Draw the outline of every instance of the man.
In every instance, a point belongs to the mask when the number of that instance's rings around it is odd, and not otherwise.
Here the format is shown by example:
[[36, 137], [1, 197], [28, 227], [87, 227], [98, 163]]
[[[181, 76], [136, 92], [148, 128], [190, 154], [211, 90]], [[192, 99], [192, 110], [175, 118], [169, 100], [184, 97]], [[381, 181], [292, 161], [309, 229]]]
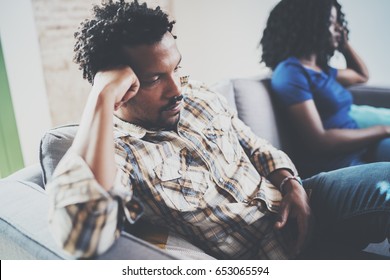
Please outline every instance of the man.
[[[149, 223], [176, 233], [214, 257], [238, 259], [261, 258], [275, 259], [297, 257], [303, 248], [313, 248], [318, 243], [308, 242], [311, 225], [311, 204], [318, 219], [317, 229], [333, 242], [345, 242], [350, 239], [348, 229], [366, 231], [356, 239], [355, 250], [376, 238], [383, 240], [389, 235], [389, 186], [385, 186], [378, 192], [373, 178], [362, 178], [361, 174], [371, 173], [377, 180], [386, 181], [390, 178], [390, 165], [378, 164], [372, 170], [366, 167], [320, 175], [304, 182], [305, 187], [311, 195], [310, 201], [293, 165], [287, 155], [256, 136], [240, 121], [221, 96], [210, 91], [203, 85], [179, 77], [181, 56], [171, 32], [174, 23], [159, 8], [153, 9], [137, 2], [127, 3], [121, 1], [94, 8], [94, 18], [84, 21], [76, 36], [75, 59], [85, 76], [93, 85], [74, 143], [56, 169], [53, 180], [47, 187], [52, 201], [50, 223], [55, 237], [65, 250], [77, 257], [89, 257], [103, 252], [111, 246], [126, 222], [135, 223], [140, 217]], [[379, 195], [375, 199], [388, 210], [367, 204], [363, 199], [375, 192]], [[357, 206], [343, 205], [347, 198], [363, 202]], [[315, 232], [314, 238], [324, 240], [323, 236]]]

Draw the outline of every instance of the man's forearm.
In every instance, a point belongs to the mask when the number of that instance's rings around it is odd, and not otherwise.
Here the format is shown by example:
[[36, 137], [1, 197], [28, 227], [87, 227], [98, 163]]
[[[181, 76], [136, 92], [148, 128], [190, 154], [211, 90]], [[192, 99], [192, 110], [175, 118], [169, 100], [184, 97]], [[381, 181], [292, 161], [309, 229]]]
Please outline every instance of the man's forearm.
[[[99, 184], [108, 190], [112, 187], [116, 174], [116, 170], [114, 156], [113, 119], [113, 115], [114, 101], [107, 98], [108, 94], [105, 95], [93, 88], [90, 95], [88, 102], [83, 114], [79, 129], [72, 146], [72, 149], [83, 158], [90, 168]], [[100, 91], [109, 90], [104, 88]]]

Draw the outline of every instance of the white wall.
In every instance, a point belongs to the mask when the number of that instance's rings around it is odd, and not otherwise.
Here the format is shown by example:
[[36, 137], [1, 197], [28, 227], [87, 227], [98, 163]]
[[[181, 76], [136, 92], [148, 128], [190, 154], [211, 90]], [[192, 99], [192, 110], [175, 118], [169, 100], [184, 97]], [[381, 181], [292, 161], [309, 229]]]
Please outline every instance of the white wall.
[[38, 41], [35, 29], [35, 24], [30, 0], [0, 0], [0, 34], [5, 62], [18, 130], [21, 146], [23, 156], [25, 165], [29, 165], [38, 162], [39, 148], [40, 140], [43, 134], [51, 125], [43, 76], [42, 72]]
[[362, 57], [367, 64], [370, 72], [370, 77], [369, 84], [373, 84], [386, 86], [390, 86], [390, 73], [389, 69], [390, 61], [390, 19], [389, 15], [390, 9], [390, 1], [386, 0], [340, 0], [350, 29], [350, 40], [357, 51]]
[[275, 0], [205, 0], [175, 0], [172, 5], [174, 16], [177, 22], [174, 30], [178, 37], [178, 44], [183, 56], [183, 68], [190, 73], [192, 79], [200, 80], [210, 83], [226, 78], [235, 77], [246, 77], [260, 74], [264, 69], [258, 62], [260, 58], [260, 54], [257, 48], [269, 11], [279, 1]]
[[[256, 76], [266, 71], [259, 63], [260, 53], [257, 47], [270, 11], [279, 0], [172, 0], [173, 15], [176, 20], [175, 31], [178, 36], [178, 44], [183, 56], [183, 62], [184, 70], [191, 74], [191, 78], [204, 81], [208, 83], [212, 83], [224, 78], [237, 77]], [[390, 0], [340, 0], [347, 18], [351, 32], [350, 39], [352, 44], [367, 63], [371, 75], [370, 84], [385, 85], [390, 86], [388, 65], [390, 65], [390, 38], [388, 28], [390, 24], [390, 17], [385, 17], [390, 9]]]

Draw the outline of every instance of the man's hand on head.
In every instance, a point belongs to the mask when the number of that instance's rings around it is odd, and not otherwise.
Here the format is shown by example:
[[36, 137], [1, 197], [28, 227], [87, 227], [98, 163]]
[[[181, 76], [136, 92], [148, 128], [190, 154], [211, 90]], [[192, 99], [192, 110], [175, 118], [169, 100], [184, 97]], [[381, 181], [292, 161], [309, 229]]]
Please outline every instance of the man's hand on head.
[[93, 86], [95, 93], [99, 95], [103, 95], [103, 100], [109, 100], [113, 105], [114, 110], [117, 110], [130, 99], [134, 97], [137, 93], [139, 89], [140, 85], [138, 78], [135, 74], [133, 70], [128, 66], [121, 66], [118, 67], [98, 72], [95, 76]]

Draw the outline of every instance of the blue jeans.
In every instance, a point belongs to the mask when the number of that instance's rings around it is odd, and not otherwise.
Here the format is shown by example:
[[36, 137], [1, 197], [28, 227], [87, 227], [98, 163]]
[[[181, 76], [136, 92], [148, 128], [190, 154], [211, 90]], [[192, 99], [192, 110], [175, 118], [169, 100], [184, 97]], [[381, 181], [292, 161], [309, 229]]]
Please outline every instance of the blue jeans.
[[315, 219], [315, 223], [312, 240], [305, 253], [310, 258], [352, 258], [370, 243], [380, 242], [386, 239], [390, 240], [390, 163], [381, 162], [350, 167], [319, 174], [303, 181], [304, 189], [311, 189], [310, 203]]
[[378, 162], [383, 162], [387, 161], [390, 162], [390, 138], [386, 138], [378, 142], [378, 144], [374, 147], [373, 156], [374, 157], [373, 161]]

